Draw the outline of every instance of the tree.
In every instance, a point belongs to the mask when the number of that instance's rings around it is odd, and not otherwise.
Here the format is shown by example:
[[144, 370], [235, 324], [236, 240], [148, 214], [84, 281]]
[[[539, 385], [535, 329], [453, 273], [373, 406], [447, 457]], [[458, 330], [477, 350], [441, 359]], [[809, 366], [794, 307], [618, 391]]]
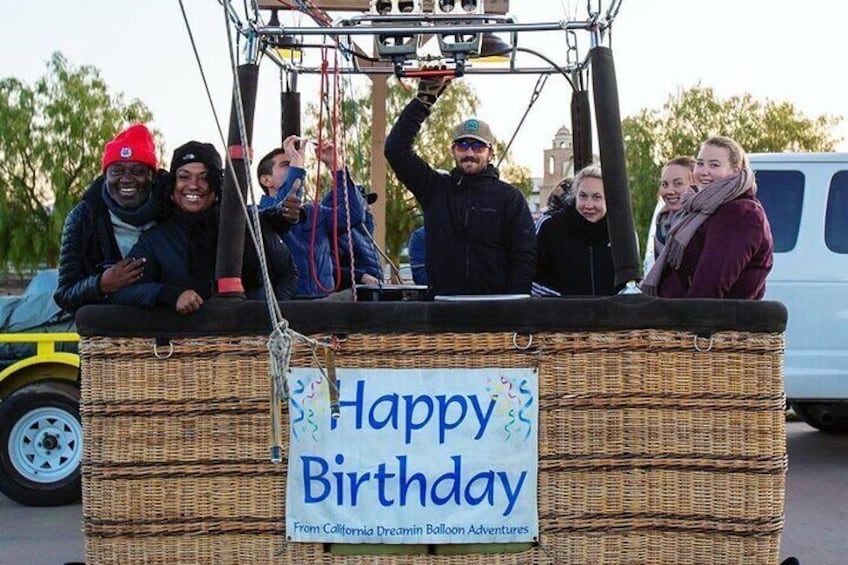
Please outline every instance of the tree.
[[[415, 142], [416, 151], [427, 162], [437, 169], [451, 170], [455, 165], [450, 150], [454, 126], [469, 116], [476, 114], [479, 102], [478, 98], [472, 87], [464, 81], [454, 81], [440, 97]], [[357, 97], [349, 97], [342, 103], [342, 122], [345, 129], [346, 152], [357, 182], [363, 182], [371, 166], [371, 135], [372, 95], [370, 87], [364, 95]], [[421, 211], [413, 195], [399, 182], [390, 169], [386, 185], [386, 252], [396, 264], [411, 232], [422, 224]], [[386, 119], [389, 128], [394, 123], [409, 100], [416, 92], [398, 81], [390, 81], [386, 98]], [[508, 154], [501, 165], [501, 177], [529, 195], [532, 185], [529, 169], [512, 163]], [[504, 153], [505, 145], [502, 141], [495, 141], [495, 157]], [[310, 105], [309, 112], [313, 117], [318, 114], [315, 105]], [[314, 135], [315, 127], [306, 129], [309, 135]]]
[[89, 66], [74, 67], [58, 52], [53, 54], [47, 65], [47, 72], [30, 87], [12, 76], [0, 80], [0, 121], [3, 125], [0, 135], [0, 269], [32, 270], [42, 266], [56, 266], [64, 220], [90, 182], [100, 174], [100, 161], [105, 143], [129, 122], [144, 122], [153, 119], [148, 109], [138, 100], [125, 102], [122, 95], [111, 95], [97, 68]]
[[748, 93], [724, 99], [718, 98], [712, 89], [697, 85], [670, 96], [661, 111], [644, 109], [622, 121], [627, 167], [632, 197], [635, 223], [644, 250], [651, 217], [655, 206], [660, 172], [665, 161], [679, 155], [696, 155], [702, 142], [712, 136], [723, 135], [737, 140], [747, 152], [820, 151], [832, 151], [839, 140], [833, 136], [832, 130], [843, 118], [827, 115], [810, 118], [804, 116], [792, 103], [769, 100], [757, 101]]

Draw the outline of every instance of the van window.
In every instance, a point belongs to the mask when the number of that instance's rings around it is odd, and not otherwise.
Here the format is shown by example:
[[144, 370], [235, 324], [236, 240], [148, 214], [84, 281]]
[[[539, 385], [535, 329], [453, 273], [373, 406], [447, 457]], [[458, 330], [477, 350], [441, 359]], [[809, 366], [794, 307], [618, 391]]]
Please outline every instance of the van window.
[[786, 252], [792, 250], [796, 244], [800, 226], [805, 180], [804, 175], [799, 171], [777, 170], [756, 170], [757, 195], [766, 212], [772, 232], [775, 252]]
[[839, 171], [833, 177], [828, 197], [825, 225], [825, 243], [830, 250], [839, 253], [848, 253], [848, 171]]

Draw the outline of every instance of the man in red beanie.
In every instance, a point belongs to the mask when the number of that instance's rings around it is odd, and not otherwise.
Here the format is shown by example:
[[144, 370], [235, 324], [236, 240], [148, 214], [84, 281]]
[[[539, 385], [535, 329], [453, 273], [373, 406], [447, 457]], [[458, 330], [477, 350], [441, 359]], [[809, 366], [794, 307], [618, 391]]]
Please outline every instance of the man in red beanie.
[[59, 286], [53, 297], [60, 307], [72, 313], [85, 304], [105, 303], [111, 293], [140, 279], [144, 266], [143, 260], [124, 258], [143, 232], [154, 225], [163, 213], [163, 195], [168, 183], [167, 171], [157, 169], [157, 158], [152, 134], [144, 124], [136, 124], [128, 127], [105, 145], [102, 161], [102, 175], [95, 179], [83, 195], [80, 203], [70, 212], [65, 221], [62, 239], [59, 269]]

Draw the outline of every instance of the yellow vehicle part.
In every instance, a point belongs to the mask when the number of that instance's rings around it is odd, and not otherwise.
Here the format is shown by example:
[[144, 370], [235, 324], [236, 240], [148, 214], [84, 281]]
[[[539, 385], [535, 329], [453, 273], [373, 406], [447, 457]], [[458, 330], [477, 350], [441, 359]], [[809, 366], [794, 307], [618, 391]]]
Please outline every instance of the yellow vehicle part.
[[0, 397], [4, 397], [13, 391], [32, 382], [48, 379], [59, 379], [73, 382], [77, 380], [80, 361], [78, 354], [65, 352], [56, 352], [56, 343], [79, 342], [79, 335], [71, 332], [65, 333], [12, 333], [0, 334], [0, 343], [36, 343], [36, 354], [20, 360], [3, 369], [0, 373]]

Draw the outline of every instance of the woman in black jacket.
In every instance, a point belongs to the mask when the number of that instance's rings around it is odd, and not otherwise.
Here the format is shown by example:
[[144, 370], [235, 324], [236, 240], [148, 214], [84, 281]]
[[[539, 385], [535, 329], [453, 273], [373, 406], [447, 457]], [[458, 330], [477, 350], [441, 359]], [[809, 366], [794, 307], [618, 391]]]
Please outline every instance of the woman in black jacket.
[[565, 206], [542, 224], [537, 237], [537, 266], [533, 294], [539, 296], [584, 295], [615, 295], [614, 270], [607, 227], [606, 207], [601, 167], [590, 165], [576, 174]]
[[[115, 293], [111, 302], [148, 307], [165, 305], [183, 314], [194, 312], [215, 293], [215, 266], [219, 220], [219, 199], [222, 176], [220, 156], [211, 144], [191, 141], [176, 149], [170, 165], [174, 183], [170, 198], [174, 205], [173, 216], [144, 233], [128, 255], [145, 261], [144, 275], [139, 283], [124, 288]], [[271, 281], [277, 300], [287, 300], [293, 295], [297, 279], [297, 272], [289, 250], [279, 237], [263, 222], [262, 234]], [[265, 299], [258, 258], [250, 238], [246, 238], [242, 281], [248, 298]]]

